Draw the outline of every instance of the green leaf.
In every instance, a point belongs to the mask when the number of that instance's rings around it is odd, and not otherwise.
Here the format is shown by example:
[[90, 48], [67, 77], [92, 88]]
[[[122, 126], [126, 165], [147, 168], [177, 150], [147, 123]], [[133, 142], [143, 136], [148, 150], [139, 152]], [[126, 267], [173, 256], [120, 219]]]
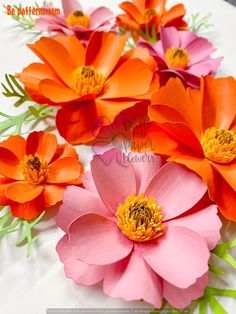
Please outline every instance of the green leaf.
[[201, 32], [202, 30], [207, 29], [213, 26], [213, 25], [209, 23], [209, 18], [210, 18], [212, 14], [210, 13], [202, 17], [201, 18], [200, 13], [195, 13], [197, 14], [192, 14], [189, 20], [188, 19], [188, 24], [190, 31], [197, 33]]
[[211, 265], [209, 265], [209, 271], [210, 271], [215, 274], [218, 275], [223, 275], [225, 273], [224, 270], [221, 269], [215, 266]]
[[231, 265], [235, 270], [236, 268], [236, 259], [227, 251], [230, 249], [236, 246], [236, 239], [233, 240], [229, 242], [218, 244], [214, 250], [213, 249], [212, 253], [220, 258]]

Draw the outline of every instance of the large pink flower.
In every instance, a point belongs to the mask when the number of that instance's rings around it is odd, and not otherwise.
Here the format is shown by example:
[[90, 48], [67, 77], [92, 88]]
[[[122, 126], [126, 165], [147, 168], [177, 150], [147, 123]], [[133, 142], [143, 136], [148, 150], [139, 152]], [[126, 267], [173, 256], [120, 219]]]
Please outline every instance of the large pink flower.
[[[217, 215], [217, 208], [204, 199], [206, 187], [198, 176], [183, 166], [172, 163], [163, 165], [160, 158], [151, 153], [141, 154], [131, 154], [125, 158], [120, 151], [120, 158], [116, 158], [119, 151], [113, 149], [101, 156], [95, 156], [91, 164], [91, 171], [84, 176], [83, 181], [85, 188], [69, 187], [64, 194], [63, 204], [57, 217], [57, 222], [66, 234], [57, 245], [57, 251], [64, 265], [66, 275], [74, 280], [77, 284], [90, 285], [103, 281], [103, 288], [105, 293], [114, 298], [122, 298], [128, 301], [142, 299], [158, 308], [162, 306], [163, 297], [176, 308], [183, 308], [189, 305], [191, 301], [203, 295], [204, 289], [208, 282], [208, 268], [209, 250], [213, 249], [220, 237], [219, 231], [221, 223]], [[105, 162], [109, 159], [110, 163]]]
[[59, 16], [55, 15], [50, 15], [42, 17], [36, 20], [35, 28], [42, 31], [50, 31], [58, 33], [63, 33], [67, 35], [76, 35], [79, 39], [84, 40], [88, 40], [93, 31], [110, 31], [112, 27], [111, 21], [114, 17], [113, 13], [109, 9], [105, 7], [91, 8], [86, 11], [83, 11], [82, 7], [77, 0], [62, 0], [64, 14]]
[[187, 85], [198, 89], [200, 85], [200, 77], [210, 74], [215, 74], [223, 59], [223, 57], [213, 59], [209, 56], [216, 50], [210, 42], [206, 39], [198, 36], [192, 32], [188, 31], [179, 31], [173, 27], [162, 28], [161, 29], [161, 39], [156, 44], [152, 45], [145, 42], [140, 42], [140, 46], [147, 48], [158, 64], [158, 72], [163, 84], [171, 77], [177, 76]]

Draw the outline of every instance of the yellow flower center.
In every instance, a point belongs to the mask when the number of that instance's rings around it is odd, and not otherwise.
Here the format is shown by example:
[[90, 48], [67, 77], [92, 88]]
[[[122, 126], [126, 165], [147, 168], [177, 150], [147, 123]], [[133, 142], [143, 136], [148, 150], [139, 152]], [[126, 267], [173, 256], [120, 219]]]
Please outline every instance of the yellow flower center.
[[116, 214], [118, 221], [118, 227], [126, 237], [133, 241], [142, 242], [154, 239], [159, 237], [163, 234], [163, 230], [165, 226], [162, 222], [163, 216], [161, 213], [161, 207], [157, 205], [155, 199], [151, 198], [146, 198], [143, 193], [137, 196], [131, 194], [126, 200], [124, 204], [120, 204], [117, 210]]
[[44, 161], [42, 157], [37, 154], [33, 155], [35, 156], [29, 155], [24, 157], [24, 159], [20, 164], [20, 168], [25, 178], [25, 180], [32, 184], [39, 184], [43, 182], [46, 178], [48, 170], [48, 165], [47, 161]]
[[104, 76], [95, 68], [92, 66], [82, 66], [75, 69], [72, 74], [72, 88], [81, 96], [83, 96], [87, 94], [93, 94], [98, 95], [102, 91], [105, 80]]
[[221, 128], [219, 129], [212, 127], [206, 130], [202, 136], [201, 143], [205, 156], [210, 160], [219, 163], [228, 163], [232, 161], [236, 158], [236, 133]]
[[81, 11], [75, 11], [67, 16], [66, 21], [67, 23], [70, 27], [77, 26], [77, 25], [80, 26], [87, 28], [91, 27], [90, 26], [90, 17], [86, 15]]
[[165, 54], [165, 58], [169, 68], [173, 69], [177, 69], [177, 68], [181, 69], [185, 69], [190, 61], [190, 59], [189, 55], [187, 51], [181, 48], [168, 48]]

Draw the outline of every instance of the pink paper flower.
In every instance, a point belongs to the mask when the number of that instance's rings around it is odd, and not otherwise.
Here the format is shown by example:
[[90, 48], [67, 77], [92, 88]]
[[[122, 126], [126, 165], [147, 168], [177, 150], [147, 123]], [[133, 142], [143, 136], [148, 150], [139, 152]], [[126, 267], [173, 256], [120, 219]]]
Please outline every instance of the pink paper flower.
[[92, 32], [97, 31], [110, 31], [112, 28], [111, 20], [114, 18], [113, 14], [108, 8], [104, 7], [95, 8], [91, 8], [86, 11], [83, 10], [80, 4], [77, 0], [62, 0], [62, 3], [64, 14], [59, 16], [55, 15], [50, 15], [42, 17], [36, 20], [35, 28], [42, 31], [50, 31], [58, 33], [63, 33], [67, 35], [76, 35], [79, 39], [84, 40], [88, 40]]
[[[170, 163], [163, 165], [160, 158], [151, 153], [139, 154], [130, 154], [126, 158], [120, 151], [122, 163], [111, 157], [119, 153], [115, 148], [101, 156], [95, 156], [91, 164], [91, 171], [84, 176], [83, 181], [85, 188], [69, 187], [64, 194], [63, 204], [57, 217], [57, 222], [66, 234], [57, 245], [57, 251], [64, 265], [66, 276], [73, 279], [77, 284], [93, 285], [102, 280], [104, 292], [112, 298], [122, 298], [128, 301], [142, 299], [158, 308], [162, 306], [163, 298], [167, 299], [170, 304], [177, 308], [183, 308], [189, 305], [191, 301], [203, 295], [204, 289], [208, 282], [208, 268], [209, 250], [213, 249], [220, 237], [219, 230], [221, 225], [216, 206], [202, 200], [206, 192], [206, 187], [198, 176], [181, 165]], [[109, 157], [111, 161], [108, 166], [105, 161]]]
[[210, 74], [215, 74], [223, 59], [223, 57], [213, 59], [209, 56], [216, 50], [213, 46], [207, 39], [200, 37], [189, 31], [179, 31], [173, 27], [162, 28], [161, 29], [160, 41], [152, 45], [145, 42], [141, 42], [138, 44], [142, 47], [146, 47], [158, 63], [158, 72], [163, 85], [169, 78], [178, 76], [186, 85], [195, 88], [199, 88], [200, 84], [200, 77]]

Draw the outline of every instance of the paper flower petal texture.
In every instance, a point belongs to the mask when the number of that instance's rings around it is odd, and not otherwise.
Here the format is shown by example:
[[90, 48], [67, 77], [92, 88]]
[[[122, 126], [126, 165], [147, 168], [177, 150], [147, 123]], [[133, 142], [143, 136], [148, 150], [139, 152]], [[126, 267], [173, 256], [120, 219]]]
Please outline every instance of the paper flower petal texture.
[[6, 140], [0, 143], [0, 180], [1, 184], [0, 195], [0, 205], [10, 205], [13, 216], [29, 220], [36, 218], [41, 212], [54, 205], [62, 200], [62, 194], [67, 185], [75, 184], [80, 185], [81, 183], [80, 177], [83, 173], [83, 168], [78, 159], [78, 156], [75, 150], [67, 144], [58, 145], [56, 135], [42, 132], [34, 132], [29, 134], [26, 140], [20, 136], [11, 136]]
[[[236, 221], [236, 212], [235, 210], [236, 202], [236, 122], [235, 116], [236, 110], [236, 82], [232, 77], [222, 78], [213, 78], [208, 76], [201, 79], [201, 87], [200, 91], [191, 89], [186, 90], [179, 79], [171, 79], [166, 86], [160, 89], [160, 91], [153, 95], [152, 104], [149, 108], [149, 115], [151, 119], [150, 128], [145, 128], [146, 132], [145, 136], [152, 136], [153, 145], [155, 153], [169, 156], [168, 161], [173, 161], [184, 165], [199, 174], [207, 185], [210, 198], [217, 204], [220, 211], [227, 219]], [[139, 127], [134, 130], [134, 138], [138, 139]], [[165, 145], [162, 144], [164, 140]]]
[[[119, 150], [113, 149], [101, 155], [94, 157], [91, 163], [91, 172], [84, 176], [85, 180], [85, 189], [78, 187], [68, 187], [63, 196], [63, 202], [56, 219], [57, 223], [66, 233], [57, 246], [57, 251], [64, 266], [67, 277], [72, 278], [77, 284], [90, 285], [102, 280], [104, 292], [114, 298], [122, 298], [129, 301], [142, 299], [158, 308], [162, 307], [163, 297], [171, 304], [179, 308], [184, 308], [190, 304], [192, 300], [201, 297], [208, 282], [208, 260], [210, 255], [209, 250], [215, 246], [220, 237], [221, 222], [217, 214], [216, 206], [207, 201], [208, 206], [204, 207], [202, 200], [206, 195], [207, 188], [199, 176], [184, 166], [173, 163], [164, 164], [160, 158], [152, 153], [123, 155]], [[211, 221], [211, 229], [205, 223], [206, 219]], [[119, 158], [110, 158], [119, 154]], [[109, 159], [110, 163], [105, 162]]]
[[49, 15], [43, 16], [35, 20], [35, 29], [42, 31], [46, 31], [68, 35], [75, 35], [84, 42], [87, 42], [94, 31], [104, 31], [109, 32], [113, 27], [112, 20], [114, 17], [113, 13], [106, 7], [98, 7], [93, 9], [83, 10], [81, 4], [76, 0], [62, 0], [63, 14], [59, 15]]
[[160, 33], [161, 26], [174, 26], [179, 29], [187, 29], [187, 23], [183, 19], [186, 13], [186, 11], [183, 4], [177, 4], [168, 10], [166, 8], [166, 0], [133, 0], [131, 1], [126, 1], [121, 3], [120, 7], [125, 13], [117, 16], [117, 23], [118, 25], [134, 32], [134, 35], [140, 34], [140, 30], [146, 32], [147, 28], [150, 35], [154, 27], [156, 34]]
[[42, 38], [34, 44], [29, 46], [34, 53], [41, 59], [44, 63], [33, 63], [26, 68], [17, 76], [25, 86], [25, 89], [32, 99], [39, 103], [60, 106], [57, 113], [56, 122], [60, 135], [72, 144], [90, 143], [95, 137], [94, 127], [102, 116], [112, 123], [123, 110], [134, 107], [135, 116], [135, 105], [144, 101], [148, 101], [146, 105], [150, 103], [151, 93], [159, 88], [159, 81], [155, 73], [155, 62], [145, 49], [138, 48], [137, 54], [133, 51], [122, 55], [126, 42], [126, 37], [110, 33], [97, 32], [93, 34], [86, 49], [76, 37], [59, 35], [53, 38]]
[[140, 41], [139, 45], [148, 49], [150, 53], [155, 59], [158, 66], [157, 70], [160, 76], [162, 83], [162, 85], [166, 83], [170, 77], [179, 77], [185, 85], [196, 88], [199, 88], [200, 82], [200, 77], [210, 74], [214, 75], [215, 74], [223, 59], [223, 57], [217, 58], [211, 58], [211, 54], [216, 50], [213, 46], [207, 39], [197, 36], [196, 34], [189, 31], [179, 31], [174, 27], [161, 27], [160, 41], [156, 42], [153, 46], [144, 41]]

